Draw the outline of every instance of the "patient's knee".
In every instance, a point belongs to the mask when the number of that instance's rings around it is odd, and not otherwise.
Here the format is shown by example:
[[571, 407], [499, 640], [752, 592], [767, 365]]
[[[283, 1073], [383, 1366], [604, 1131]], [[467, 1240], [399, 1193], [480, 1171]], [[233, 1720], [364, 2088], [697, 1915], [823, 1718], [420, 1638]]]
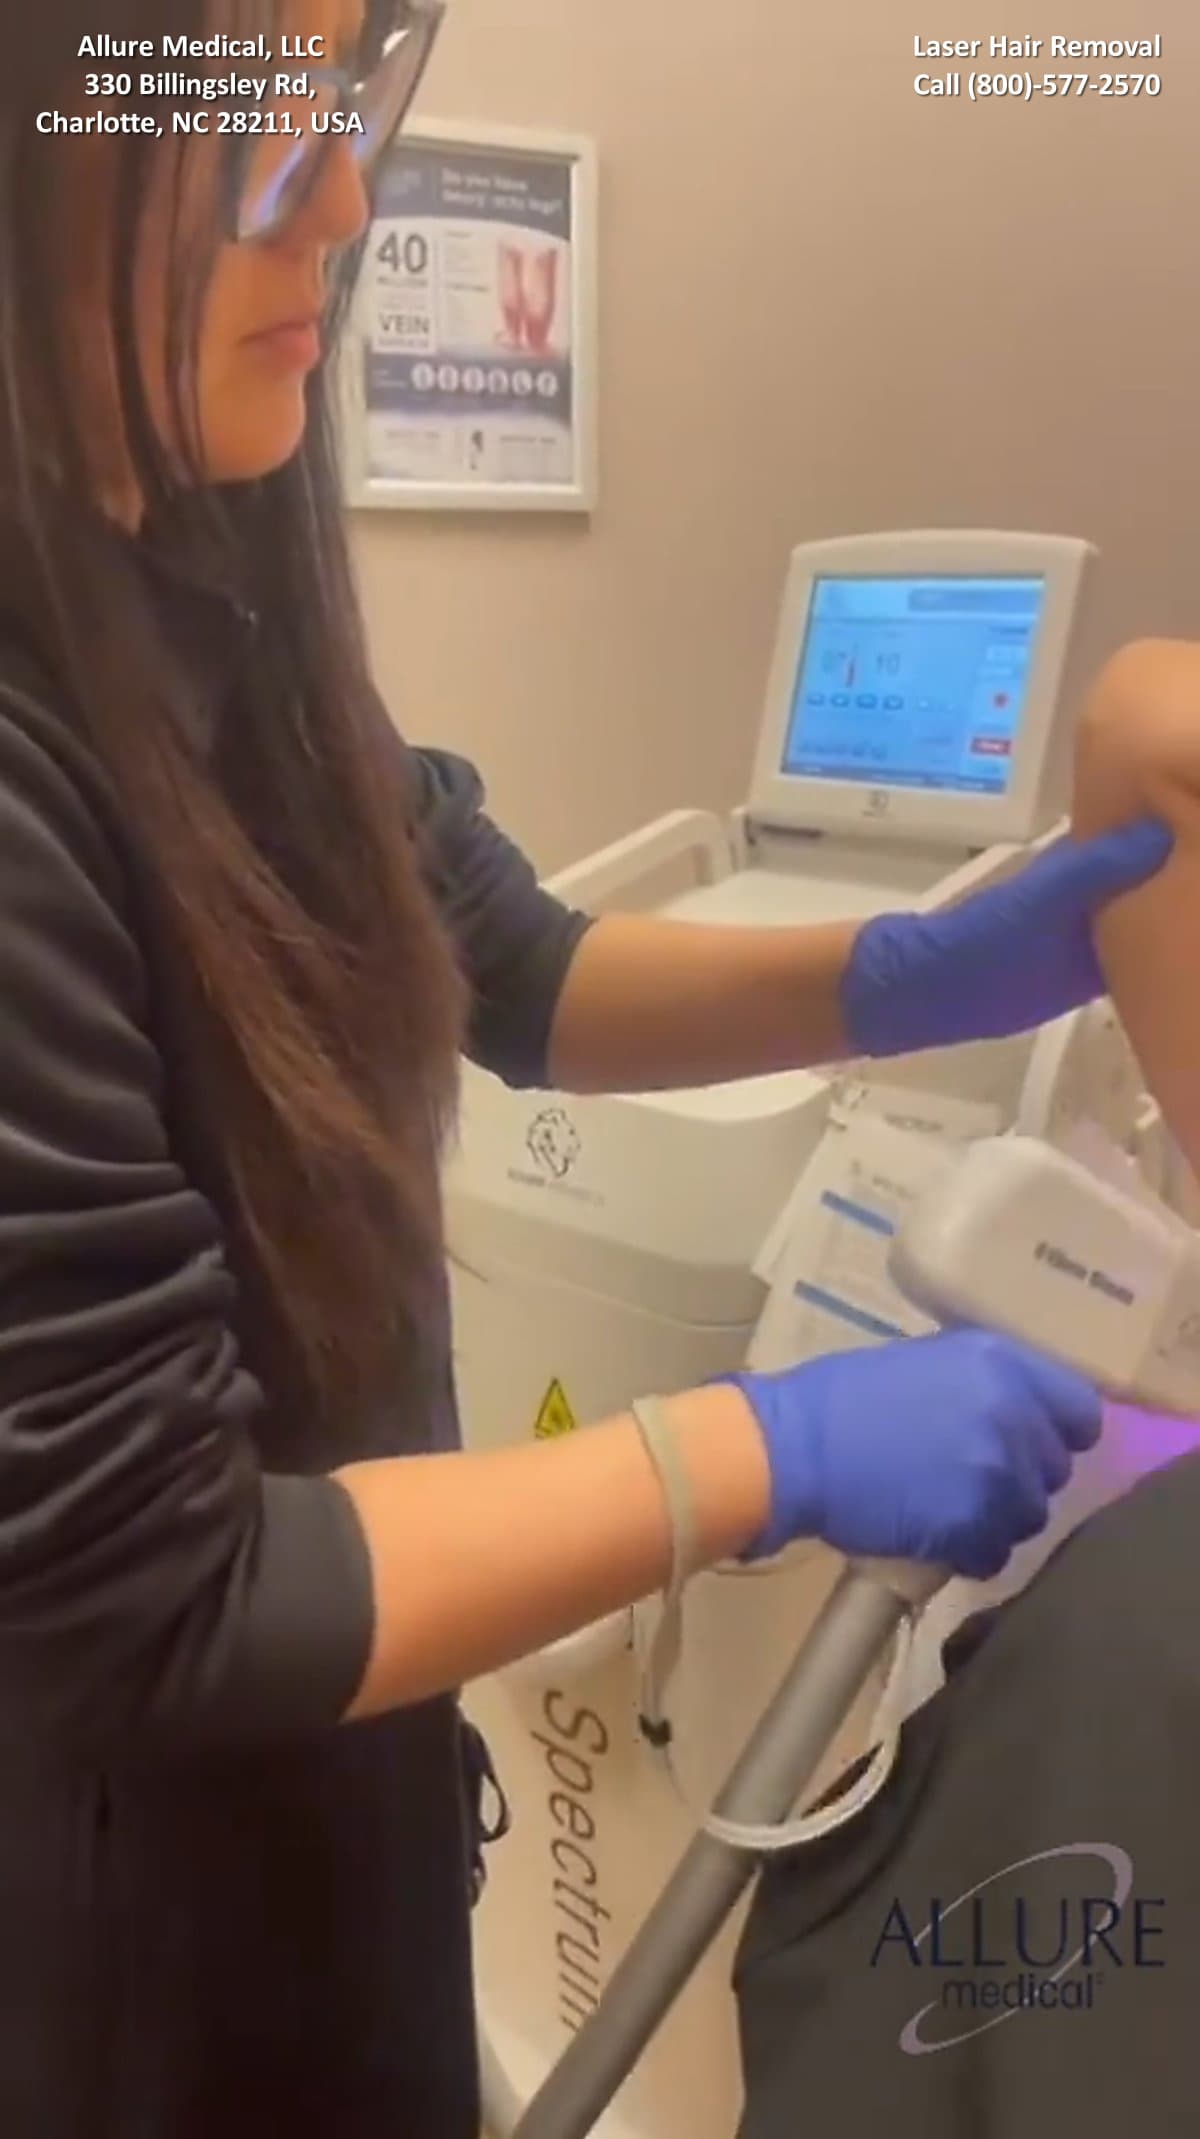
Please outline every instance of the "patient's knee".
[[1074, 814], [1077, 828], [1084, 833], [1094, 832], [1146, 813], [1159, 814], [1181, 832], [1200, 833], [1200, 642], [1145, 639], [1124, 647], [1106, 663], [1086, 696], [1076, 733]]

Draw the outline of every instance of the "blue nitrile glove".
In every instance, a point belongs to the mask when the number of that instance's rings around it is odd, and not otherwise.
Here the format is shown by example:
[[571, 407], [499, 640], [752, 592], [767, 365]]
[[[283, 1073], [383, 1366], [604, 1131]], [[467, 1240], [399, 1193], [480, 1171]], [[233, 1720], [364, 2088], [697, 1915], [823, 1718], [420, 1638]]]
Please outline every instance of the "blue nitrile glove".
[[1102, 1400], [1078, 1373], [1006, 1337], [976, 1330], [962, 1330], [826, 1356], [781, 1374], [728, 1376], [750, 1403], [767, 1443], [773, 1505], [766, 1530], [745, 1555], [750, 1561], [770, 1557], [794, 1540], [820, 1538], [847, 1556], [919, 1561], [979, 1580], [999, 1574], [1016, 1545], [1045, 1528], [1051, 1496], [1068, 1481], [1074, 1454], [1094, 1446], [1102, 1429]]
[[840, 984], [842, 1016], [853, 1053], [877, 1059], [939, 1046], [1024, 1033], [1103, 996], [1107, 990], [1093, 944], [1092, 923], [1097, 908], [1156, 874], [1171, 853], [1171, 832], [1151, 819], [1084, 841], [1062, 839], [1009, 880], [968, 897], [956, 907], [928, 915], [888, 914], [867, 921], [856, 940]]

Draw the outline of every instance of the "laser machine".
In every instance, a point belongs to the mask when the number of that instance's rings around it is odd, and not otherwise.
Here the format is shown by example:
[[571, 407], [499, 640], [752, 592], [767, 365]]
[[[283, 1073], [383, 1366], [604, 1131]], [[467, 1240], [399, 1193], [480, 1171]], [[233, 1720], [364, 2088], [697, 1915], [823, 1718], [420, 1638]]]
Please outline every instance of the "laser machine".
[[[795, 1185], [854, 1109], [945, 1147], [1011, 1130], [1063, 1147], [1088, 1123], [1159, 1187], [1165, 1158], [1160, 1130], [1110, 1006], [1099, 1004], [1031, 1037], [684, 1093], [582, 1099], [512, 1092], [468, 1068], [460, 1146], [447, 1183], [459, 1382], [466, 1433], [474, 1447], [571, 1430], [648, 1392], [691, 1386], [748, 1358], [772, 1285], [764, 1247]], [[791, 558], [749, 795], [731, 817], [680, 809], [562, 875], [551, 888], [590, 911], [651, 911], [686, 923], [784, 926], [946, 904], [1012, 871], [1061, 828], [1071, 764], [1069, 666], [1091, 551], [1074, 539], [977, 531], [876, 534], [802, 547]], [[492, 1855], [477, 1924], [477, 1969], [493, 2122], [533, 2095], [591, 2013], [668, 1869], [688, 1846], [693, 1821], [637, 1734], [637, 1652], [647, 1622], [625, 1613], [471, 1689], [467, 1706], [487, 1737], [512, 1811], [512, 1831]], [[832, 1553], [789, 1554], [751, 1579], [723, 1570], [690, 1586], [675, 1755], [686, 1794], [706, 1802], [842, 1571]], [[716, 1942], [597, 2131], [611, 2139], [729, 2139], [741, 2099], [728, 1965], [736, 1923]], [[821, 1351], [879, 1336], [879, 1316], [828, 1268], [812, 1291], [805, 1343]], [[871, 1683], [827, 1755], [832, 1766], [858, 1751], [879, 1689]], [[1107, 1491], [1102, 1464], [1087, 1490]]]

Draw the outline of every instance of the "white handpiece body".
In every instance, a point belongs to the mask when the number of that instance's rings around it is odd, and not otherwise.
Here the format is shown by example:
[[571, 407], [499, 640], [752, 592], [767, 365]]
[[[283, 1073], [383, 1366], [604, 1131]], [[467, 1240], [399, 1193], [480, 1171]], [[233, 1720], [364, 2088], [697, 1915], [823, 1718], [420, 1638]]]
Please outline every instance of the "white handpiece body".
[[1200, 1416], [1200, 1238], [1155, 1199], [1123, 1192], [1063, 1153], [1035, 1139], [1009, 1136], [979, 1141], [950, 1162], [915, 1205], [896, 1236], [889, 1258], [892, 1277], [911, 1302], [944, 1326], [970, 1325], [999, 1331], [1075, 1368], [1111, 1399], [1186, 1417]]

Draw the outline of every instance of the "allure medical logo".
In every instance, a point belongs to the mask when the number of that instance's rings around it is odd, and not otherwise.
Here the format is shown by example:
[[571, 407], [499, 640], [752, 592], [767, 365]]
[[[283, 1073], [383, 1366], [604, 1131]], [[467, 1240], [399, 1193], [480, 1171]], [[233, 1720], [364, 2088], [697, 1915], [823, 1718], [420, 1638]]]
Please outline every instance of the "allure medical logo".
[[896, 1897], [888, 1910], [871, 1954], [872, 1969], [904, 1969], [927, 1995], [902, 2030], [898, 2046], [911, 2057], [950, 2050], [1022, 2015], [1094, 2011], [1103, 1989], [1133, 1971], [1165, 1967], [1164, 1899], [1135, 1893], [1133, 1861], [1122, 1848], [1103, 1843], [1071, 1843], [1013, 1863], [953, 1899], [931, 1896], [917, 1907]]

